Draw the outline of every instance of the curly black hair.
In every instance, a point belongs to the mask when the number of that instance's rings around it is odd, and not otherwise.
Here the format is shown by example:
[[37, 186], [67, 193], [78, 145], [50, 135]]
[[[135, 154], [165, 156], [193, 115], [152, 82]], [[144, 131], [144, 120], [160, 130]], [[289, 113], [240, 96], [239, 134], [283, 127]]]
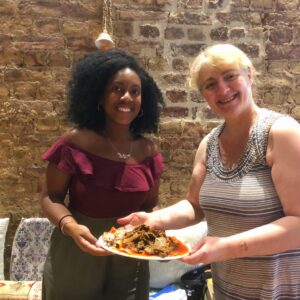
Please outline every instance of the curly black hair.
[[135, 57], [127, 52], [119, 49], [113, 49], [106, 51], [96, 51], [86, 55], [74, 64], [72, 76], [68, 86], [69, 90], [69, 100], [68, 117], [74, 124], [80, 128], [84, 128], [99, 132], [105, 128], [105, 113], [103, 109], [97, 109], [109, 80], [120, 70], [125, 68], [129, 68], [136, 72], [141, 81], [141, 95], [142, 99], [141, 106], [143, 113], [141, 116], [137, 116], [132, 122], [129, 129], [136, 135], [140, 135], [144, 133], [153, 133], [157, 132], [159, 120], [160, 110], [164, 103], [162, 93], [153, 79], [143, 68]]

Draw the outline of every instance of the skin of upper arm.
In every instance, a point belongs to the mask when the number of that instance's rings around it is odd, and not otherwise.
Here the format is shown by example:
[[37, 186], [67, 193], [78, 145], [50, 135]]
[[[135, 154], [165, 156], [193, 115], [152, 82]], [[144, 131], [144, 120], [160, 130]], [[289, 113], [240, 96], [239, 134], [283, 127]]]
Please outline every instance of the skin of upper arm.
[[[145, 211], [152, 211], [153, 208], [158, 204], [159, 198], [159, 186], [160, 182], [158, 180], [150, 189], [147, 196], [146, 205], [142, 206], [141, 209]], [[143, 151], [142, 151], [146, 157], [149, 157], [155, 154], [158, 150], [158, 149], [157, 145], [150, 140], [146, 138], [142, 138], [141, 141], [141, 149], [145, 150]]]
[[46, 179], [45, 186], [43, 192], [42, 198], [46, 197], [44, 196], [49, 196], [49, 197], [52, 201], [53, 202], [63, 202], [68, 190], [69, 184], [71, 178], [71, 174], [69, 174], [58, 169], [55, 164], [51, 163], [49, 163], [47, 167], [46, 174]]
[[196, 153], [195, 157], [194, 166], [191, 178], [189, 185], [187, 196], [187, 199], [191, 202], [193, 206], [199, 208], [200, 210], [199, 197], [200, 190], [206, 174], [206, 155], [207, 137], [205, 137], [201, 142]]
[[300, 160], [300, 126], [294, 119], [279, 118], [273, 125], [270, 132], [270, 137], [267, 154], [267, 162], [272, 168], [272, 178], [281, 202], [286, 216], [296, 216], [300, 217]]
[[151, 212], [156, 205], [158, 204], [159, 198], [159, 183], [156, 183], [149, 191], [147, 195], [147, 198], [144, 205], [142, 206], [140, 210], [142, 211]]

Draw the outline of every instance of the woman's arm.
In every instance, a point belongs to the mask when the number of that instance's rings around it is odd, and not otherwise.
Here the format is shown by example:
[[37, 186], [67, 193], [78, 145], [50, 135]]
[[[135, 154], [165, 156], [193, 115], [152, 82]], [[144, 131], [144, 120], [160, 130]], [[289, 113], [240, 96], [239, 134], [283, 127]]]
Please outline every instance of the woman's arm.
[[108, 255], [109, 253], [101, 248], [97, 247], [96, 244], [97, 238], [92, 235], [89, 229], [85, 226], [78, 224], [67, 207], [64, 204], [64, 200], [68, 190], [69, 184], [71, 179], [71, 175], [60, 170], [53, 164], [49, 162], [46, 172], [46, 181], [43, 188], [41, 198], [41, 206], [43, 211], [52, 223], [59, 227], [63, 234], [71, 236], [80, 249], [85, 252], [95, 255]]
[[157, 182], [149, 191], [147, 195], [147, 199], [145, 200], [145, 204], [140, 207], [140, 211], [151, 212], [156, 205], [157, 207], [159, 200], [159, 182]]
[[197, 245], [193, 255], [183, 260], [189, 263], [197, 263], [201, 262], [208, 263], [221, 260], [225, 260], [234, 258], [274, 254], [286, 251], [300, 246], [300, 178], [299, 174], [300, 166], [300, 127], [298, 123], [291, 119], [281, 118], [275, 122], [271, 129], [267, 155], [267, 161], [272, 169], [272, 177], [274, 184], [282, 205], [285, 216], [271, 223], [226, 238], [206, 237]]
[[46, 179], [42, 190], [41, 199], [41, 206], [43, 211], [46, 216], [54, 225], [58, 226], [60, 219], [66, 215], [71, 215], [71, 213], [65, 205], [64, 202], [67, 193], [71, 175], [61, 171], [57, 169], [55, 165], [50, 162], [47, 167], [46, 174]]

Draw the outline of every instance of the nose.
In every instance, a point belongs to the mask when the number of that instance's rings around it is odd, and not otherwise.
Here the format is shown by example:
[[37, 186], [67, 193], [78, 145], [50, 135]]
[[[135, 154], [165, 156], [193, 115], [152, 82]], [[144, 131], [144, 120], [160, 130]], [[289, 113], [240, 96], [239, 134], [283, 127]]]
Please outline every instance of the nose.
[[124, 91], [126, 92], [122, 95], [121, 100], [126, 101], [132, 101], [132, 98], [129, 91], [127, 90], [128, 91]]
[[225, 81], [221, 79], [218, 84], [218, 93], [222, 95], [228, 94], [227, 93], [229, 90], [230, 89], [228, 85]]

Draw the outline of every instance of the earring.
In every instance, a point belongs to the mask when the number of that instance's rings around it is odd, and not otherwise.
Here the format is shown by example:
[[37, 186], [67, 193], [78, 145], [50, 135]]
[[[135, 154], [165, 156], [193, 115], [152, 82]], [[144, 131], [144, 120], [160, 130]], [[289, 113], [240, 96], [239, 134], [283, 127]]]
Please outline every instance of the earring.
[[102, 106], [100, 102], [99, 102], [97, 106], [97, 110], [100, 112], [102, 110]]
[[141, 118], [144, 114], [143, 109], [141, 108], [137, 116], [137, 118]]

